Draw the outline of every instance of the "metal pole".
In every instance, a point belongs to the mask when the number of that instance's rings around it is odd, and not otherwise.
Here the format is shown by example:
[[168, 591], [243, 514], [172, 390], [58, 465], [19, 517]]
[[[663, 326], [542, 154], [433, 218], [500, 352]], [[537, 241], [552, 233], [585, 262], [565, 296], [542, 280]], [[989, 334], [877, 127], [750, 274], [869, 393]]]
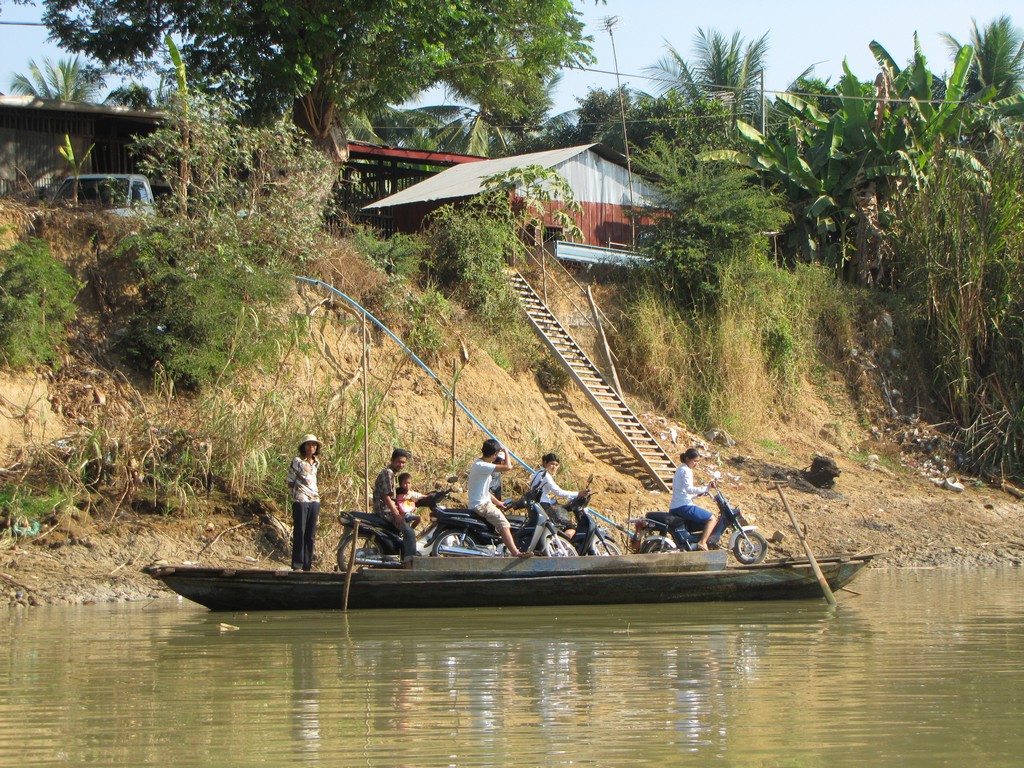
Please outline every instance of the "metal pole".
[[[635, 207], [632, 168], [624, 109], [624, 99], [619, 74], [616, 47], [614, 41], [613, 29], [619, 24], [619, 18], [615, 16], [609, 16], [604, 19], [604, 26], [609, 35], [611, 43], [616, 80], [624, 147], [624, 154], [626, 159], [630, 204], [631, 209]], [[631, 226], [632, 246], [636, 247], [636, 222], [631, 210], [630, 222]]]
[[588, 285], [587, 290], [587, 294], [597, 326], [600, 338], [610, 369], [615, 390], [619, 397], [623, 397], [621, 386], [618, 379], [617, 372], [609, 345], [606, 338], [594, 298], [593, 298], [591, 289]]

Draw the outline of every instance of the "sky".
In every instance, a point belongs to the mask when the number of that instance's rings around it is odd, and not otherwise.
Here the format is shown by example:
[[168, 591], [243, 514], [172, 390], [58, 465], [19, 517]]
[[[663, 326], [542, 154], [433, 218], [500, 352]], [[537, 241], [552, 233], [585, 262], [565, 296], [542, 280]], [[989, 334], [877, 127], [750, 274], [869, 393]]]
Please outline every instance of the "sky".
[[[599, 5], [590, 0], [577, 0], [598, 61], [589, 68], [609, 72], [565, 71], [555, 98], [555, 113], [577, 107], [576, 98], [584, 96], [590, 88], [614, 89], [615, 79], [611, 40], [602, 23], [609, 17], [619, 18], [613, 32], [621, 82], [637, 90], [653, 92], [654, 84], [644, 76], [644, 68], [654, 64], [664, 55], [668, 42], [689, 60], [697, 28], [716, 29], [730, 36], [738, 29], [747, 42], [768, 33], [770, 46], [765, 75], [766, 91], [782, 90], [808, 66], [815, 65], [815, 75], [834, 83], [841, 76], [843, 59], [847, 59], [854, 73], [863, 80], [873, 79], [878, 70], [868, 46], [873, 39], [882, 44], [898, 63], [908, 60], [913, 52], [913, 36], [916, 31], [933, 73], [945, 73], [951, 60], [939, 34], [948, 32], [962, 42], [968, 40], [973, 17], [981, 27], [999, 16], [1009, 13], [1018, 27], [1024, 27], [1024, 8], [1014, 17], [1006, 2], [935, 0], [925, 3], [892, 0], [884, 6], [884, 13], [868, 12], [865, 7], [843, 3], [807, 2], [800, 0], [725, 0], [694, 2], [679, 0], [611, 0]], [[0, 26], [0, 91], [8, 93], [12, 74], [26, 72], [28, 59], [61, 58], [70, 55], [47, 41], [48, 33], [41, 27]], [[0, 21], [40, 21], [39, 8], [12, 4], [10, 0], [0, 0]], [[440, 102], [442, 94], [431, 94], [420, 103]]]

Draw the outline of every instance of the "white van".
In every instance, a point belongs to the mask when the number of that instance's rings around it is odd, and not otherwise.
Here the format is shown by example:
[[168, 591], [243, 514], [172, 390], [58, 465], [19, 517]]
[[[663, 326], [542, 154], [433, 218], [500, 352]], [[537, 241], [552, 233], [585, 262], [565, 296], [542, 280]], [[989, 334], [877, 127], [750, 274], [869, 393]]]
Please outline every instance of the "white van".
[[67, 177], [62, 181], [53, 198], [55, 203], [67, 205], [75, 203], [77, 196], [77, 204], [86, 207], [96, 207], [118, 215], [126, 215], [152, 211], [154, 202], [153, 192], [148, 177], [138, 174], [84, 174], [77, 177]]

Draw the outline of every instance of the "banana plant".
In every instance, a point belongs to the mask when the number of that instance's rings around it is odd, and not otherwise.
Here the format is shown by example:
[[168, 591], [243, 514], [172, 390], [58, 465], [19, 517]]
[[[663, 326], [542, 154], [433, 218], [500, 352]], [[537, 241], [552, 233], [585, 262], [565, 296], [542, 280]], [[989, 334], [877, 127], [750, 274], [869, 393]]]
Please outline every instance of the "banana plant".
[[[704, 160], [728, 161], [752, 169], [781, 186], [791, 202], [795, 225], [787, 236], [787, 246], [807, 260], [820, 262], [839, 269], [855, 266], [859, 282], [870, 283], [886, 280], [888, 247], [883, 218], [889, 198], [907, 188], [920, 188], [926, 181], [935, 152], [942, 146], [961, 145], [974, 128], [979, 111], [962, 100], [973, 57], [973, 48], [964, 45], [958, 53], [942, 100], [932, 99], [933, 78], [915, 36], [915, 58], [902, 70], [877, 41], [870, 46], [882, 70], [872, 85], [859, 80], [844, 61], [844, 74], [834, 90], [840, 107], [829, 116], [793, 94], [781, 94], [775, 103], [779, 113], [788, 119], [786, 130], [779, 136], [766, 135], [747, 123], [737, 122], [743, 150], [716, 150], [699, 156]], [[962, 151], [965, 166], [977, 172], [983, 171], [971, 153]], [[985, 104], [993, 94], [979, 94], [971, 104]]]

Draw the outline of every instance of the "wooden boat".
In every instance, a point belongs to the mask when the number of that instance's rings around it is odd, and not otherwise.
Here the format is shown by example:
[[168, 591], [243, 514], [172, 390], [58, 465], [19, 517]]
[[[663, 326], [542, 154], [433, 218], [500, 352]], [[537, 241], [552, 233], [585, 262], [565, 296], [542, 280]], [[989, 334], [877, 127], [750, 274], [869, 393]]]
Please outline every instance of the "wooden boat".
[[[352, 573], [348, 605], [350, 609], [479, 607], [804, 599], [822, 597], [822, 591], [807, 559], [788, 559], [747, 566], [727, 566], [725, 551], [570, 558], [415, 558], [412, 568], [361, 568]], [[176, 566], [159, 563], [143, 570], [182, 596], [215, 611], [239, 611], [343, 608], [346, 574], [339, 572], [305, 572]], [[847, 585], [877, 554], [856, 554], [818, 558], [819, 567], [833, 591]]]

